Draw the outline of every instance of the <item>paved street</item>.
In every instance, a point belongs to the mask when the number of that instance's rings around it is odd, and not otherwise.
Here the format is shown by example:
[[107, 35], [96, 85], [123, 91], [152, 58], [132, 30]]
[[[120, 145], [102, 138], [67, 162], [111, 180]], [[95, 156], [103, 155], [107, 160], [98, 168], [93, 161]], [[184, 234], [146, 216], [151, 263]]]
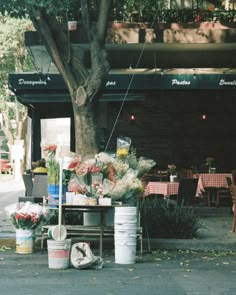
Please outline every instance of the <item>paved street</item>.
[[114, 263], [114, 257], [111, 252], [104, 256], [104, 267], [100, 270], [78, 270], [74, 268], [70, 268], [65, 270], [56, 270], [48, 268], [47, 252], [40, 254], [39, 252], [32, 254], [24, 255], [16, 254], [11, 249], [4, 252], [0, 252], [0, 278], [1, 294], [8, 295], [18, 294], [19, 295], [41, 295], [58, 294], [56, 295], [74, 294], [85, 295], [89, 294], [104, 295], [113, 295], [128, 294], [137, 295], [141, 294], [154, 295], [160, 294], [189, 295], [203, 295], [201, 294], [228, 295], [235, 294], [236, 290], [235, 280], [236, 266], [235, 253], [229, 252], [214, 253], [204, 252], [173, 250], [175, 251], [162, 251], [144, 255], [143, 259], [132, 265], [122, 265]]
[[7, 205], [17, 202], [19, 196], [24, 196], [25, 192], [24, 189], [24, 185], [22, 181], [23, 180], [15, 180], [12, 175], [8, 176], [9, 175], [2, 175], [0, 181], [0, 233], [1, 237], [7, 236], [6, 237], [14, 235], [15, 232], [9, 220], [7, 220], [6, 215], [4, 209]]
[[[142, 259], [138, 256], [136, 264], [130, 265], [116, 264], [113, 247], [105, 252], [103, 270], [78, 270], [71, 268], [64, 270], [48, 269], [48, 257], [46, 248], [41, 255], [38, 242], [34, 254], [15, 254], [15, 232], [5, 216], [4, 207], [9, 204], [16, 202], [19, 196], [24, 194], [24, 188], [22, 182], [16, 182], [12, 179], [6, 182], [0, 181], [0, 274], [0, 294], [9, 295], [26, 295], [40, 295], [55, 294], [59, 295], [76, 294], [114, 295], [127, 294], [134, 295], [145, 294], [152, 295], [156, 294], [193, 295], [211, 294], [218, 295], [226, 295], [235, 294], [236, 290], [235, 280], [236, 268], [235, 252], [236, 248], [236, 236], [231, 231], [232, 216], [228, 214], [220, 216], [214, 216], [202, 219], [206, 226], [202, 230], [200, 239], [190, 240], [173, 240], [157, 239], [151, 241], [152, 253], [147, 253], [147, 246]], [[12, 241], [8, 245], [5, 241]]]

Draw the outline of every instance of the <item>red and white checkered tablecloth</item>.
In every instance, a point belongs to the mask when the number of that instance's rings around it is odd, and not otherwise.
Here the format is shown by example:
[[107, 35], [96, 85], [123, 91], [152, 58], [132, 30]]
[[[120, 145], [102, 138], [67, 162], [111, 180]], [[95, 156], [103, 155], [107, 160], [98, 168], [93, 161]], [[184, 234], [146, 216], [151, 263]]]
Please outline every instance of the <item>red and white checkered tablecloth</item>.
[[228, 173], [218, 173], [214, 174], [195, 174], [194, 177], [199, 179], [198, 184], [198, 190], [202, 191], [203, 192], [206, 190], [204, 189], [208, 187], [221, 188], [228, 188], [226, 177], [230, 177], [232, 180], [232, 174]]
[[144, 196], [147, 196], [153, 194], [157, 194], [164, 195], [165, 198], [170, 196], [171, 195], [177, 195], [178, 193], [179, 183], [177, 182], [149, 182], [146, 187], [145, 189]]

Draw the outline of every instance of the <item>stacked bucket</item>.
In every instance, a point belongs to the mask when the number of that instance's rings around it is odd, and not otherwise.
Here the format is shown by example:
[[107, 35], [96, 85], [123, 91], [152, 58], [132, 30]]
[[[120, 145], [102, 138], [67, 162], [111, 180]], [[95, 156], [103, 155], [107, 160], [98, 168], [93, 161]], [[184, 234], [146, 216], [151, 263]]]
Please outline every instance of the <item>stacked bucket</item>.
[[137, 207], [115, 207], [115, 213], [114, 222], [115, 234], [114, 238], [115, 246], [115, 263], [122, 264], [131, 264], [135, 263], [136, 257], [137, 233]]
[[49, 269], [65, 269], [69, 268], [70, 264], [71, 239], [66, 239], [67, 233], [66, 229], [64, 226], [60, 225], [55, 225], [57, 226], [53, 226], [48, 229], [48, 235], [49, 239], [47, 240], [48, 252], [48, 263]]

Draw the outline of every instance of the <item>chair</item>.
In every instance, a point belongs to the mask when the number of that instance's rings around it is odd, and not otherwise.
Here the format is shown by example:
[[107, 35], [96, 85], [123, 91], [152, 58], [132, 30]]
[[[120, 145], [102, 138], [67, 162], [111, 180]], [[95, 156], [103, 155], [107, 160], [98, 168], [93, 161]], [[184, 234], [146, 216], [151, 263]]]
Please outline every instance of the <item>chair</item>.
[[33, 189], [32, 195], [35, 197], [40, 197], [44, 196], [47, 197], [48, 195], [48, 179], [47, 175], [43, 175], [37, 174], [39, 175], [35, 175]]
[[177, 199], [177, 204], [180, 205], [183, 201], [185, 206], [195, 206], [195, 200], [198, 182], [198, 179], [190, 178], [183, 178], [181, 179], [180, 179], [178, 192]]
[[23, 174], [22, 176], [25, 187], [25, 196], [32, 196], [33, 187], [33, 183], [32, 178], [30, 174]]
[[230, 177], [226, 177], [226, 181], [227, 181], [228, 188], [221, 188], [217, 189], [216, 194], [216, 207], [219, 207], [220, 203], [220, 199], [222, 198], [226, 199], [231, 200], [231, 196], [230, 187], [232, 185], [232, 181]]
[[180, 178], [193, 178], [193, 170], [188, 168], [184, 168], [180, 170], [179, 175], [180, 173]]
[[34, 181], [33, 184], [32, 194], [25, 197], [19, 197], [19, 202], [24, 202], [29, 201], [38, 203], [42, 203], [44, 197], [47, 198], [48, 194], [48, 182], [47, 175], [35, 175]]
[[232, 184], [231, 183], [230, 190], [232, 194], [232, 198], [233, 206], [232, 205], [233, 217], [232, 228], [232, 232], [236, 233], [236, 185]]

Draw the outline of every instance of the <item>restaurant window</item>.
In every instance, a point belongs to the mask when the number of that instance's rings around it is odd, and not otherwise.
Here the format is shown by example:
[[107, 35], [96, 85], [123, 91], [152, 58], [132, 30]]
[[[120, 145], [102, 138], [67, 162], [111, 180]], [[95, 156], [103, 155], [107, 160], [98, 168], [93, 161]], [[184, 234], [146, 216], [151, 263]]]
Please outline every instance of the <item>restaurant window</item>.
[[57, 157], [62, 158], [66, 156], [70, 153], [70, 126], [71, 122], [70, 118], [57, 118], [53, 119], [41, 119], [41, 147], [42, 151], [41, 152], [43, 156], [43, 148], [44, 146], [49, 144], [53, 144], [57, 145]]

